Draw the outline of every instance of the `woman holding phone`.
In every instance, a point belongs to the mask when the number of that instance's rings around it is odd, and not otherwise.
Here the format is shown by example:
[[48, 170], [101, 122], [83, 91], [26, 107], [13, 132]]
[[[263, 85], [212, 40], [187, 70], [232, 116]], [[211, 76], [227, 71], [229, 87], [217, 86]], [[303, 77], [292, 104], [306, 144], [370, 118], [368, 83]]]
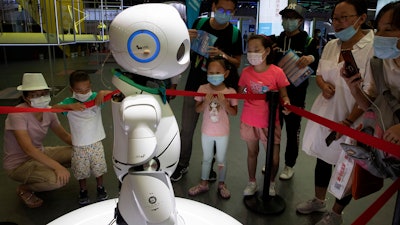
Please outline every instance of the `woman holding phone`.
[[[310, 111], [318, 115], [350, 127], [358, 123], [358, 119], [363, 112], [358, 106], [355, 100], [351, 95], [350, 90], [346, 84], [345, 80], [340, 76], [340, 69], [344, 67], [345, 62], [341, 52], [343, 50], [350, 50], [354, 57], [362, 79], [362, 86], [366, 92], [370, 89], [371, 74], [369, 64], [369, 60], [373, 55], [373, 39], [374, 35], [372, 30], [362, 30], [361, 26], [367, 21], [367, 2], [363, 0], [340, 0], [336, 4], [332, 13], [331, 20], [334, 29], [336, 33], [337, 38], [328, 42], [323, 51], [318, 66], [316, 80], [317, 84], [321, 91], [314, 102]], [[345, 138], [340, 133], [332, 134], [333, 138], [331, 143], [327, 143], [326, 139], [333, 130], [309, 120], [306, 126], [303, 138], [303, 150], [308, 154], [317, 158], [314, 181], [315, 189], [315, 197], [298, 205], [296, 210], [300, 213], [307, 214], [314, 212], [326, 212], [326, 206], [325, 199], [332, 171], [332, 165], [336, 164], [342, 149], [338, 143], [345, 142]], [[343, 220], [341, 214], [343, 209], [350, 201], [352, 197], [348, 196], [337, 200], [331, 212], [327, 213], [317, 225], [329, 224], [338, 225], [342, 224]]]

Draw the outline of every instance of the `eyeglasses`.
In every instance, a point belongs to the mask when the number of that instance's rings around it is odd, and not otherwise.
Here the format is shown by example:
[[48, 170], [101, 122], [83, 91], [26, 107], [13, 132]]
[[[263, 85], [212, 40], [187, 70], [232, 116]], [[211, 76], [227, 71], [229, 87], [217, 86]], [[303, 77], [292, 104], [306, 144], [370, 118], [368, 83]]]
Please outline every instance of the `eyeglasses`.
[[347, 22], [350, 17], [355, 17], [359, 15], [350, 15], [348, 16], [333, 17], [329, 20], [331, 23], [336, 22], [336, 23], [341, 22], [339, 23]]
[[48, 90], [40, 90], [38, 91], [33, 91], [27, 94], [27, 98], [31, 99], [35, 98], [39, 98], [40, 97], [49, 95], [50, 91]]
[[223, 13], [227, 15], [232, 15], [234, 11], [234, 10], [229, 9], [225, 9], [221, 7], [222, 8], [218, 8], [217, 11], [221, 13]]

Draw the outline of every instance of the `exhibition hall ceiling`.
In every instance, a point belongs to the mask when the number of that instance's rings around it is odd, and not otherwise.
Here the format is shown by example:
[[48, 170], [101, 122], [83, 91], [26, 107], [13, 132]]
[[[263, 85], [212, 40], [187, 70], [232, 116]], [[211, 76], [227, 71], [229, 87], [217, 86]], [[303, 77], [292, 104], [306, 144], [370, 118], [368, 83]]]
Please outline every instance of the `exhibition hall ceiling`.
[[[329, 16], [330, 18], [330, 15], [337, 0], [313, 1], [315, 0], [298, 0], [300, 1], [296, 1], [305, 8], [307, 9], [306, 17], [310, 18], [317, 17], [324, 17]], [[370, 11], [374, 11], [376, 9], [377, 1], [378, 0], [369, 0], [367, 1], [368, 5], [368, 9], [370, 9]]]

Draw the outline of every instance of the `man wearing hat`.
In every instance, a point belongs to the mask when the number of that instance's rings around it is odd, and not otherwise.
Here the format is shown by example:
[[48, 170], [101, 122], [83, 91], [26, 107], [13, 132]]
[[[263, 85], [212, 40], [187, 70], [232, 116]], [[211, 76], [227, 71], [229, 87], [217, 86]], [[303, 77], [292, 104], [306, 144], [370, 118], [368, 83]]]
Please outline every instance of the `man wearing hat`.
[[[279, 13], [282, 15], [282, 24], [284, 31], [277, 38], [276, 42], [279, 49], [277, 56], [278, 61], [283, 54], [290, 49], [296, 52], [296, 53], [300, 58], [297, 62], [298, 68], [302, 68], [309, 66], [315, 71], [317, 67], [319, 54], [318, 54], [316, 41], [309, 37], [309, 35], [303, 30], [299, 30], [304, 21], [305, 8], [295, 3], [291, 3]], [[285, 155], [285, 166], [279, 177], [280, 179], [285, 180], [291, 179], [294, 173], [294, 167], [298, 155], [299, 147], [299, 138], [301, 121], [301, 117], [296, 114], [292, 113], [288, 115], [281, 113], [280, 116], [282, 125], [283, 121], [285, 122], [287, 135], [287, 141]], [[303, 108], [305, 107], [305, 101], [307, 89], [309, 82], [306, 80], [297, 87], [292, 84], [286, 88], [292, 105]]]
[[[21, 183], [17, 189], [17, 194], [26, 205], [31, 208], [41, 207], [43, 200], [37, 197], [34, 192], [50, 191], [61, 187], [67, 184], [71, 175], [66, 168], [70, 164], [72, 148], [71, 147], [71, 136], [61, 125], [55, 113], [45, 112], [36, 109], [32, 112], [26, 113], [9, 113], [5, 121], [4, 144], [4, 154], [3, 165], [9, 177], [14, 180]], [[51, 99], [49, 92], [50, 89], [41, 73], [25, 73], [23, 76], [22, 85], [18, 86], [17, 90], [22, 92], [22, 103], [16, 106], [26, 108], [49, 108], [49, 104]], [[63, 141], [70, 146], [52, 147], [43, 147], [43, 141], [47, 134], [49, 128]]]

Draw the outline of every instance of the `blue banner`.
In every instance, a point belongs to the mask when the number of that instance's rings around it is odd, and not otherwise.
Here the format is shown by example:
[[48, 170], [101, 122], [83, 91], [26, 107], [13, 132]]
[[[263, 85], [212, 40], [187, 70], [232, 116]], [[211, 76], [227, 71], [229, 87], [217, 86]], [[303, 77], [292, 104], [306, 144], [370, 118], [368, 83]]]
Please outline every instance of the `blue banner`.
[[187, 20], [187, 24], [188, 28], [192, 28], [192, 26], [194, 22], [199, 16], [200, 10], [201, 0], [187, 0], [186, 2]]

